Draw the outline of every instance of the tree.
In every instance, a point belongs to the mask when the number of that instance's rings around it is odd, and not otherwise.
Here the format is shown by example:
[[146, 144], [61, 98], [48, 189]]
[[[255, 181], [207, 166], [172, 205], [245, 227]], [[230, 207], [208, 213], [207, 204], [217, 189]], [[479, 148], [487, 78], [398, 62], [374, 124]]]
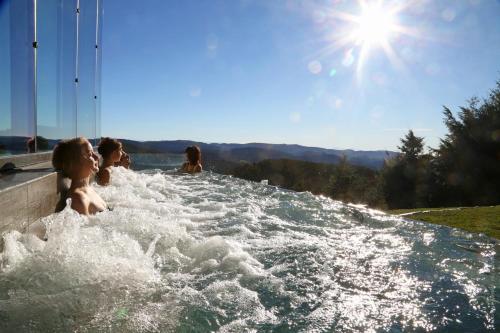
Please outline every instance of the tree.
[[425, 180], [426, 171], [429, 159], [428, 155], [424, 155], [424, 138], [415, 136], [413, 131], [411, 129], [401, 140], [402, 145], [398, 147], [402, 154], [386, 162], [381, 172], [383, 183], [383, 190], [385, 199], [389, 208], [413, 208], [426, 206], [428, 202], [427, 197], [427, 188]]
[[444, 107], [444, 121], [449, 131], [445, 138], [441, 140], [440, 146], [436, 151], [435, 171], [436, 175], [435, 179], [441, 186], [440, 191], [445, 194], [445, 205], [487, 205], [500, 203], [500, 80], [485, 100], [481, 101], [476, 98], [471, 99], [466, 107], [461, 107], [456, 118], [448, 107]]
[[415, 136], [413, 131], [410, 129], [408, 133], [401, 140], [402, 146], [398, 146], [398, 148], [403, 154], [404, 158], [410, 161], [415, 161], [423, 154], [424, 150], [424, 138]]

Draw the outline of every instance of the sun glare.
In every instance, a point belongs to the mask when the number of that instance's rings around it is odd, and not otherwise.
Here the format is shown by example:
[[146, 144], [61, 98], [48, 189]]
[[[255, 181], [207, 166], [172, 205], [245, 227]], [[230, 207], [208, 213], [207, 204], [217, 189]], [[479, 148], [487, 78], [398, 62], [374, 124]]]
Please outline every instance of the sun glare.
[[378, 44], [380, 45], [386, 43], [391, 33], [394, 33], [394, 20], [393, 15], [390, 11], [385, 11], [379, 6], [374, 5], [364, 7], [361, 14], [358, 19], [359, 28], [354, 32], [357, 42], [361, 44], [367, 44], [370, 46]]
[[363, 67], [371, 52], [381, 49], [396, 68], [403, 68], [402, 63], [392, 45], [396, 42], [401, 35], [408, 35], [414, 37], [419, 37], [419, 33], [414, 29], [400, 24], [398, 14], [409, 6], [398, 2], [391, 2], [387, 4], [382, 0], [374, 1], [358, 0], [358, 10], [356, 14], [338, 10], [334, 8], [327, 10], [326, 17], [331, 18], [331, 21], [340, 21], [344, 23], [342, 26], [337, 25], [335, 31], [330, 30], [330, 34], [328, 38], [332, 43], [321, 52], [334, 52], [340, 49], [344, 49], [344, 59], [342, 65], [349, 66], [356, 61], [356, 72], [360, 78]]

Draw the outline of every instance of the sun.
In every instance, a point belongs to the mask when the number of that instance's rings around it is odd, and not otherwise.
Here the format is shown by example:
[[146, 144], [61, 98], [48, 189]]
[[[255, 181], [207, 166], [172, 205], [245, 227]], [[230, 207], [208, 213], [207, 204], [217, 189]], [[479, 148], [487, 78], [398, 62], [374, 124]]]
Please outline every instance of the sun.
[[390, 35], [395, 32], [396, 25], [394, 23], [394, 15], [391, 11], [385, 10], [379, 5], [370, 5], [372, 6], [363, 5], [361, 15], [356, 19], [358, 26], [354, 33], [354, 38], [356, 39], [357, 43], [368, 46], [382, 45], [388, 42]]
[[[372, 52], [382, 51], [389, 59], [394, 66], [399, 68], [403, 67], [401, 62], [392, 44], [396, 43], [402, 35], [410, 36], [419, 38], [420, 34], [417, 30], [400, 23], [399, 14], [410, 6], [410, 2], [391, 2], [387, 4], [382, 0], [358, 0], [358, 7], [355, 13], [337, 10], [336, 8], [332, 8], [325, 10], [327, 19], [336, 29], [331, 29], [326, 38], [331, 42], [321, 53], [328, 53], [335, 52], [340, 49], [343, 49], [348, 57], [343, 63], [347, 66], [354, 62], [354, 58], [356, 58], [356, 72], [360, 78], [361, 74], [364, 65]], [[341, 25], [334, 23], [341, 21]]]

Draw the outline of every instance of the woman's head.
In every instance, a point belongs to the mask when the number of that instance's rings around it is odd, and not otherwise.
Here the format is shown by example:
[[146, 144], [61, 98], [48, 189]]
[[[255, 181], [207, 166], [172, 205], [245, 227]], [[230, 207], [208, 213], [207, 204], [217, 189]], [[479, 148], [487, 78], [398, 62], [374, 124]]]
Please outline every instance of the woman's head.
[[80, 137], [69, 140], [64, 140], [58, 143], [53, 150], [52, 163], [55, 169], [60, 170], [67, 176], [71, 178], [85, 178], [98, 171], [98, 158], [93, 149], [89, 141], [86, 138]]
[[188, 160], [191, 165], [195, 165], [199, 163], [201, 163], [201, 151], [199, 147], [197, 146], [190, 146], [186, 148], [185, 152]]
[[122, 143], [117, 140], [107, 137], [103, 138], [102, 138], [98, 146], [98, 150], [99, 154], [103, 157], [104, 160], [110, 160], [114, 163], [115, 162], [119, 162], [122, 155]]
[[129, 168], [131, 163], [130, 156], [126, 152], [122, 152], [122, 155], [119, 161], [114, 164], [116, 166], [122, 166], [128, 169]]

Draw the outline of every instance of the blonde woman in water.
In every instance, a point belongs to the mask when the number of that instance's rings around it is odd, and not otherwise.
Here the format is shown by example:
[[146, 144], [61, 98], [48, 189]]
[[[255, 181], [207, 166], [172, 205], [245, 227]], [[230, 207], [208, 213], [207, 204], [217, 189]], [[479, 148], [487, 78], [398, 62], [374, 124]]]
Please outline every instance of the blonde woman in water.
[[74, 139], [61, 141], [54, 149], [53, 154], [52, 163], [55, 169], [61, 171], [63, 175], [71, 179], [71, 185], [66, 196], [71, 199], [71, 208], [83, 215], [90, 215], [107, 209], [107, 205], [104, 201], [89, 184], [91, 175], [99, 171], [98, 162], [98, 157], [94, 152], [91, 144], [86, 138], [80, 137]]

